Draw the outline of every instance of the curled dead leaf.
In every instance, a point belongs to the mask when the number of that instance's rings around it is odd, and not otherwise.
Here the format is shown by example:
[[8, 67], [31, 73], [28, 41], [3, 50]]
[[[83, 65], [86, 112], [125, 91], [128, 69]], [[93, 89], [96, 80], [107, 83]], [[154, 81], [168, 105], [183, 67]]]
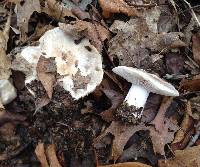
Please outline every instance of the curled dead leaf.
[[192, 46], [193, 55], [194, 59], [196, 62], [197, 63], [200, 65], [200, 33], [197, 33], [193, 35], [192, 38], [192, 43], [193, 41]]
[[121, 13], [125, 14], [129, 16], [139, 16], [139, 14], [137, 10], [137, 9], [132, 6], [130, 6], [123, 0], [99, 0], [99, 3], [103, 11], [103, 16], [106, 18], [110, 17], [110, 14], [113, 13]]
[[47, 156], [49, 161], [50, 167], [61, 167], [61, 166], [57, 158], [56, 154], [55, 145], [53, 144], [49, 145], [48, 144], [46, 151]]
[[[41, 11], [40, 5], [40, 1], [38, 0], [27, 0], [22, 2], [25, 2], [23, 3], [17, 3], [15, 11], [17, 15], [17, 24], [19, 27], [21, 31], [22, 35], [25, 35], [25, 33], [28, 33], [28, 26], [29, 20], [32, 14], [36, 11], [40, 13]], [[26, 39], [21, 39], [24, 40]]]
[[128, 124], [127, 125], [120, 122], [113, 121], [109, 127], [95, 140], [95, 143], [99, 143], [97, 142], [99, 141], [108, 134], [112, 134], [114, 137], [112, 149], [112, 156], [114, 160], [115, 161], [116, 161], [123, 151], [124, 147], [131, 136], [136, 132], [142, 130], [147, 130], [147, 128], [144, 124], [135, 126], [134, 125]]
[[195, 147], [188, 148], [184, 150], [176, 150], [175, 153], [175, 158], [167, 160], [159, 160], [158, 162], [158, 166], [161, 167], [199, 167], [200, 165], [200, 146], [193, 146]]
[[37, 147], [36, 145], [35, 153], [41, 164], [41, 167], [49, 167], [47, 159], [45, 154], [44, 143], [38, 143]]
[[103, 43], [106, 39], [110, 39], [110, 33], [106, 28], [102, 26], [98, 23], [94, 23], [94, 24], [89, 22], [78, 20], [80, 21], [77, 21], [72, 24], [66, 24], [60, 23], [59, 26], [62, 30], [68, 34], [72, 35], [75, 39], [79, 40], [83, 37], [84, 37], [88, 38], [91, 42], [91, 44], [93, 44], [100, 53], [102, 51]]
[[119, 163], [110, 165], [98, 166], [101, 167], [151, 167], [151, 166], [138, 162], [127, 162], [123, 163]]
[[53, 88], [56, 81], [55, 75], [56, 73], [56, 64], [54, 60], [55, 59], [49, 58], [48, 59], [42, 56], [40, 56], [37, 66], [36, 70], [37, 72], [38, 79], [40, 80], [46, 91], [48, 96], [51, 99], [52, 98]]

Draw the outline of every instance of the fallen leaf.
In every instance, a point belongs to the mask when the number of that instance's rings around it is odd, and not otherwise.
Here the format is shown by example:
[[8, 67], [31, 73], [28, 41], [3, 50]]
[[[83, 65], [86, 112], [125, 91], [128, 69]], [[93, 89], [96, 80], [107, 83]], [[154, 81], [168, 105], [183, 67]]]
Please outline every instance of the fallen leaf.
[[41, 167], [49, 167], [45, 153], [44, 144], [45, 143], [38, 143], [37, 147], [36, 145], [35, 153], [41, 164]]
[[139, 125], [135, 126], [130, 124], [127, 124], [127, 125], [120, 122], [113, 121], [109, 127], [95, 140], [95, 144], [96, 143], [99, 141], [109, 133], [113, 135], [114, 137], [112, 148], [112, 156], [115, 162], [122, 153], [124, 148], [124, 147], [131, 136], [136, 132], [142, 130], [147, 130], [146, 126], [142, 124], [143, 125]]
[[[182, 149], [186, 146], [181, 143], [184, 139], [186, 135], [187, 135], [190, 130], [191, 132], [191, 127], [193, 126], [193, 122], [190, 116], [191, 114], [192, 116], [191, 106], [190, 102], [187, 102], [186, 105], [185, 114], [180, 126], [180, 129], [178, 130], [172, 143], [173, 144], [172, 146], [172, 150], [173, 149], [177, 146], [175, 145], [181, 146], [177, 148], [180, 149]], [[173, 145], [176, 146], [174, 148]]]
[[200, 66], [200, 33], [197, 33], [193, 35], [192, 38], [192, 48], [194, 60], [196, 61], [196, 64], [197, 62]]
[[52, 98], [53, 88], [56, 81], [55, 75], [56, 73], [56, 64], [54, 59], [50, 58], [46, 58], [42, 56], [41, 55], [37, 64], [37, 68], [36, 69], [38, 78], [41, 82], [45, 89], [50, 100]]
[[125, 14], [129, 16], [139, 16], [139, 14], [136, 8], [132, 6], [130, 6], [123, 0], [99, 0], [99, 4], [103, 11], [103, 16], [106, 18], [110, 17], [110, 14], [113, 13], [121, 13]]
[[11, 62], [10, 58], [6, 55], [7, 45], [7, 44], [9, 37], [10, 28], [11, 16], [8, 16], [7, 22], [3, 31], [0, 31], [0, 61], [1, 59], [0, 66], [0, 80], [3, 79], [9, 79], [9, 78], [11, 74], [11, 69], [10, 71], [11, 66]]
[[103, 89], [102, 90], [107, 97], [111, 100], [111, 104], [112, 104], [110, 108], [100, 113], [100, 116], [105, 120], [109, 122], [110, 121], [114, 120], [114, 110], [123, 102], [123, 98], [125, 97], [121, 96], [123, 95], [113, 90]]
[[59, 2], [55, 0], [47, 0], [45, 5], [46, 6], [42, 8], [42, 12], [43, 12], [49, 15], [50, 16], [62, 21], [65, 21], [65, 17], [72, 17], [76, 18], [75, 14], [74, 16], [71, 10], [75, 8], [80, 8], [81, 10], [85, 10], [88, 4], [89, 4], [93, 1], [91, 0], [83, 0], [79, 3], [74, 3], [69, 0], [65, 0], [61, 2]]
[[28, 145], [29, 144], [24, 144], [26, 145], [20, 146], [13, 151], [10, 152], [6, 150], [4, 153], [0, 154], [0, 161], [3, 161], [11, 159], [15, 157], [20, 154], [20, 153], [24, 151], [24, 149], [26, 149]]
[[73, 14], [78, 18], [81, 20], [88, 19], [90, 19], [90, 14], [89, 13], [82, 10], [78, 7], [71, 9], [72, 14]]
[[164, 97], [161, 104], [158, 112], [156, 116], [152, 122], [150, 123], [152, 124], [156, 127], [154, 128], [161, 133], [162, 133], [164, 126], [165, 114], [167, 111], [167, 110], [171, 104], [173, 99], [172, 97]]
[[22, 115], [18, 114], [15, 114], [10, 112], [4, 111], [6, 110], [1, 108], [0, 111], [0, 126], [4, 124], [9, 122], [14, 123], [23, 123], [25, 121], [26, 117]]
[[157, 24], [160, 15], [160, 11], [158, 7], [153, 7], [155, 8], [146, 9], [143, 13], [141, 17], [137, 18], [132, 18], [127, 22], [116, 20], [114, 22], [111, 26], [110, 29], [112, 32], [118, 34], [112, 38], [109, 42], [109, 46], [108, 50], [109, 54], [112, 58], [116, 57], [119, 61], [119, 65], [129, 66], [133, 66], [138, 68], [149, 69], [155, 63], [151, 57], [151, 52], [159, 54], [166, 52], [172, 48], [176, 48], [185, 46], [185, 44], [180, 40], [180, 36], [183, 36], [183, 34], [178, 32], [162, 33], [158, 35]]
[[162, 128], [160, 128], [158, 132], [154, 127], [149, 127], [151, 140], [152, 140], [154, 151], [156, 153], [158, 153], [162, 155], [165, 155], [165, 153], [164, 149], [165, 145], [173, 141], [174, 137], [174, 135], [179, 128], [178, 127], [177, 122], [175, 122], [170, 119], [166, 119], [163, 125], [162, 124]]
[[157, 113], [162, 100], [162, 96], [160, 95], [154, 94], [150, 94], [150, 96], [149, 96], [144, 108], [141, 120], [141, 122], [150, 123], [155, 117]]
[[51, 167], [61, 167], [61, 166], [57, 158], [56, 154], [55, 145], [53, 144], [49, 145], [48, 145], [46, 150], [46, 154], [48, 158], [50, 166]]
[[37, 25], [37, 27], [35, 29], [34, 34], [33, 34], [29, 37], [31, 41], [32, 40], [35, 41], [39, 39], [42, 35], [44, 35], [45, 32], [54, 28], [53, 26], [49, 24], [47, 25], [45, 25], [39, 22]]
[[98, 23], [95, 22], [94, 24], [89, 22], [79, 20], [71, 24], [65, 24], [61, 23], [60, 22], [59, 27], [68, 34], [70, 34], [75, 38], [78, 40], [79, 40], [83, 37], [84, 37], [88, 38], [91, 42], [91, 44], [92, 44], [96, 47], [99, 52], [101, 52], [103, 47], [103, 43], [105, 40], [110, 38], [110, 33], [106, 28], [102, 26]]
[[199, 91], [200, 89], [199, 84], [200, 86], [200, 79], [198, 78], [195, 79], [195, 76], [194, 78], [189, 80], [185, 79], [182, 80], [180, 84], [179, 90], [185, 92], [191, 91], [189, 92], [195, 91]]
[[117, 161], [118, 163], [127, 162], [132, 160], [135, 159], [135, 160], [138, 159], [142, 158], [143, 159], [148, 159], [152, 166], [155, 166], [157, 163], [157, 157], [154, 153], [151, 141], [149, 137], [149, 133], [145, 131], [143, 131], [136, 134], [135, 134], [131, 137], [126, 145], [124, 150], [122, 154]]
[[176, 53], [170, 53], [165, 56], [167, 71], [170, 74], [180, 74], [181, 70], [182, 71], [184, 67], [184, 61], [183, 56]]
[[158, 166], [161, 167], [200, 167], [200, 146], [193, 146], [195, 147], [191, 147], [184, 150], [176, 150], [175, 153], [175, 158], [166, 160], [159, 160], [158, 162]]
[[0, 134], [2, 139], [6, 141], [9, 141], [14, 135], [15, 137], [15, 125], [11, 122], [7, 123], [6, 123], [1, 126], [0, 127]]
[[17, 3], [15, 13], [16, 11], [17, 17], [17, 24], [19, 27], [21, 31], [21, 33], [28, 33], [28, 26], [29, 20], [31, 16], [35, 11], [39, 13], [41, 12], [40, 3], [40, 1], [38, 0], [27, 0], [22, 2], [25, 2], [23, 3]]
[[119, 163], [110, 165], [98, 166], [99, 167], [151, 167], [151, 166], [138, 162], [127, 162], [123, 163]]

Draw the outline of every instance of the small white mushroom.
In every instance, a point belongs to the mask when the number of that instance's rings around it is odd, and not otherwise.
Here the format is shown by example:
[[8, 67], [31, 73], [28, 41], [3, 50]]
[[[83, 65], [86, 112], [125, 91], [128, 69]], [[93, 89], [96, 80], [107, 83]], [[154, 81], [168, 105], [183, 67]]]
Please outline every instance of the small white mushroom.
[[[124, 101], [123, 105], [125, 106], [124, 110], [127, 110], [127, 108], [131, 109], [131, 110], [133, 117], [137, 119], [141, 117], [142, 113], [144, 107], [150, 92], [162, 95], [169, 96], [179, 96], [179, 92], [169, 83], [161, 79], [157, 76], [153, 74], [147, 73], [147, 72], [143, 70], [130, 67], [123, 66], [114, 67], [112, 71], [128, 81], [128, 82], [132, 83], [132, 85]], [[120, 107], [121, 110], [124, 107]]]
[[5, 80], [1, 79], [3, 80], [0, 80], [0, 100], [3, 105], [5, 105], [9, 103], [16, 98], [17, 94], [16, 95], [16, 91], [14, 87], [10, 82], [10, 81], [6, 79]]
[[39, 46], [30, 46], [23, 49], [21, 53], [17, 54], [15, 59], [12, 64], [12, 68], [23, 72], [26, 74], [26, 78], [25, 82], [26, 84], [30, 83], [34, 80], [38, 80], [36, 69], [40, 56], [44, 56], [46, 58], [55, 58], [55, 60], [57, 71], [57, 83], [61, 85], [65, 90], [69, 92], [74, 99], [78, 100], [78, 99], [87, 95], [93, 91], [101, 82], [103, 78], [102, 60], [101, 56], [95, 47], [91, 45], [88, 39], [83, 39], [77, 43], [74, 41], [73, 37], [63, 31], [58, 27], [53, 29], [46, 32], [39, 40]]

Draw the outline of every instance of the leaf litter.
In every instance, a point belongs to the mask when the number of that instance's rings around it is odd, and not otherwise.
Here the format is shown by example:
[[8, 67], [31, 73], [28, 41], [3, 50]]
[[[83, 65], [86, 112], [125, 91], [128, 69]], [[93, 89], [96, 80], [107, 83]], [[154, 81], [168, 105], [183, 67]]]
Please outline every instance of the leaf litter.
[[[16, 87], [17, 96], [4, 104], [4, 100], [7, 94], [0, 90], [1, 107], [0, 120], [0, 161], [1, 166], [33, 165], [37, 164], [46, 167], [53, 166], [57, 167], [66, 166], [136, 166], [140, 167], [151, 166], [199, 166], [199, 106], [199, 37], [198, 20], [199, 16], [198, 3], [174, 0], [167, 2], [161, 1], [104, 0], [41, 0], [13, 1], [9, 0], [1, 3], [0, 28], [0, 50], [1, 54], [0, 73], [1, 80], [5, 79], [11, 85]], [[111, 72], [112, 67], [119, 65], [128, 66], [144, 69], [165, 78], [179, 90], [180, 96], [175, 98], [159, 96], [154, 94], [150, 94], [141, 119], [136, 125], [120, 120], [116, 117], [116, 111], [123, 101], [128, 91], [130, 84]], [[81, 52], [82, 56], [86, 52], [90, 55], [86, 60], [80, 59], [75, 62], [71, 53], [59, 55], [59, 62], [56, 58], [57, 54], [49, 58], [46, 52], [36, 52], [26, 60], [19, 57], [21, 51], [28, 47], [38, 47], [38, 40], [49, 30], [53, 32], [55, 27], [71, 40], [74, 46], [84, 45]], [[96, 75], [97, 79], [102, 81], [88, 93], [82, 93], [88, 83], [93, 84], [94, 80], [88, 74], [92, 74], [100, 72], [101, 76]], [[75, 63], [67, 69], [72, 69], [69, 73], [61, 74], [56, 63], [62, 63], [64, 60], [68, 68], [70, 62]], [[87, 94], [79, 99], [73, 98], [70, 91]], [[100, 67], [97, 62], [87, 65], [95, 56], [100, 55]], [[33, 76], [38, 79], [30, 84], [26, 82], [28, 77]], [[68, 81], [64, 84], [63, 78], [67, 79], [71, 75], [75, 82]], [[38, 59], [34, 65], [28, 62], [33, 58]], [[92, 73], [89, 68], [96, 66]], [[50, 40], [56, 41], [57, 35]], [[63, 45], [62, 41], [57, 42]], [[60, 47], [61, 51], [65, 47]], [[72, 46], [69, 50], [73, 50]]]

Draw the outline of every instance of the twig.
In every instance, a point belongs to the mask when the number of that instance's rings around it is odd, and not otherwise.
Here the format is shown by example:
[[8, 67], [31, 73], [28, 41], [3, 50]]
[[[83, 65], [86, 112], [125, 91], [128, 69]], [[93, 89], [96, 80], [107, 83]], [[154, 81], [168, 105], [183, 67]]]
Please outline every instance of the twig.
[[194, 135], [189, 143], [188, 142], [187, 148], [190, 147], [195, 144], [195, 143], [199, 137], [200, 135], [200, 121], [196, 126], [196, 131], [195, 135]]
[[200, 28], [200, 22], [197, 17], [193, 9], [192, 8], [192, 7], [189, 2], [188, 2], [185, 0], [183, 0], [188, 6], [194, 18], [199, 26]]

